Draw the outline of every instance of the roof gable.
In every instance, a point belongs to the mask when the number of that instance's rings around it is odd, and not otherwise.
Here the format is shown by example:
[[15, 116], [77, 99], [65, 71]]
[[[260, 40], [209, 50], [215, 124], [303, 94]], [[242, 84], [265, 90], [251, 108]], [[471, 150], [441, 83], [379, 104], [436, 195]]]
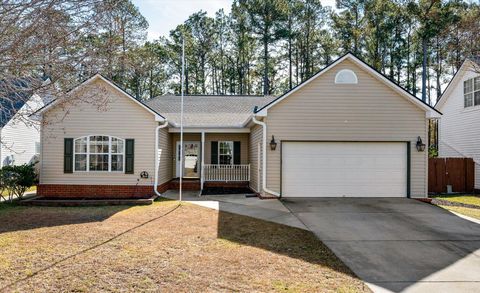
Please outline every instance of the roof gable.
[[[67, 92], [70, 94], [74, 93], [79, 90], [83, 87], [93, 83], [98, 80], [103, 82], [122, 94], [124, 96], [130, 99], [138, 105], [147, 111], [154, 115], [156, 121], [162, 122], [165, 121], [165, 117], [160, 114], [145, 104], [136, 99], [114, 83], [100, 74], [96, 74]], [[35, 114], [40, 114], [45, 112], [54, 107], [61, 102], [61, 99], [57, 98], [34, 113]]]
[[346, 60], [352, 61], [353, 63], [369, 73], [374, 77], [396, 92], [407, 100], [426, 112], [426, 117], [431, 118], [435, 118], [440, 117], [441, 113], [429, 105], [418, 99], [403, 88], [389, 79], [358, 58], [351, 53], [347, 53], [323, 69], [318, 72], [309, 79], [298, 85], [294, 88], [263, 107], [254, 112], [259, 116], [267, 116], [268, 110], [269, 109], [299, 90], [311, 82]]
[[449, 98], [451, 93], [456, 87], [460, 81], [462, 81], [465, 74], [467, 72], [473, 68], [474, 68], [476, 63], [470, 59], [466, 59], [450, 81], [440, 98], [435, 105], [435, 108], [438, 109], [442, 108], [443, 106]]

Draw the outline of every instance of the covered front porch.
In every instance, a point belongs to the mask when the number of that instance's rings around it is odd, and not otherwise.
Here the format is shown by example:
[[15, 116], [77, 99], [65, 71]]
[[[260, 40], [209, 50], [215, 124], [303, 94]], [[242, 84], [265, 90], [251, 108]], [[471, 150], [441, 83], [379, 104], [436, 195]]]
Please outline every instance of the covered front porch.
[[245, 128], [231, 129], [185, 129], [183, 136], [184, 156], [182, 161], [180, 148], [181, 146], [179, 128], [171, 128], [169, 130], [171, 137], [173, 153], [172, 159], [172, 189], [178, 188], [179, 182], [179, 178], [183, 176], [183, 188], [188, 189], [198, 189], [202, 190], [207, 187], [240, 187], [249, 188], [251, 169], [249, 154], [249, 148], [250, 130]]

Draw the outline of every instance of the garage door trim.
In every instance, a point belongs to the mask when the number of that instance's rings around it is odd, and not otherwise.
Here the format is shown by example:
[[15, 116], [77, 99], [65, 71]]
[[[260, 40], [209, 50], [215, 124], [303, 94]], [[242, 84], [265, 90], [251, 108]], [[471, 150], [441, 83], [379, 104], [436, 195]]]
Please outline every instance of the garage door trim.
[[328, 143], [332, 142], [349, 143], [405, 143], [407, 147], [407, 153], [406, 151], [407, 159], [407, 184], [406, 189], [407, 198], [411, 198], [411, 142], [402, 140], [398, 141], [393, 140], [387, 141], [381, 141], [383, 140], [378, 141], [364, 140], [365, 141], [359, 140], [280, 140], [280, 195], [279, 199], [283, 197], [283, 144], [290, 142], [314, 142], [321, 143], [323, 142]]

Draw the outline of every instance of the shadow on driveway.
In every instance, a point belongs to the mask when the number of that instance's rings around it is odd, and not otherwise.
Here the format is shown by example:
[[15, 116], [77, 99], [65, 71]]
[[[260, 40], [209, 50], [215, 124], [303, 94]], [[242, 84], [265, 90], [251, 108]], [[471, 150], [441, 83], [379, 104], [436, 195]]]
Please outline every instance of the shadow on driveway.
[[411, 199], [387, 198], [372, 199], [362, 198], [296, 198], [282, 200], [285, 206], [294, 214], [345, 263], [362, 279], [379, 291], [386, 290], [396, 292], [404, 291], [433, 292], [471, 292], [480, 290], [480, 225], [461, 218], [441, 208]]

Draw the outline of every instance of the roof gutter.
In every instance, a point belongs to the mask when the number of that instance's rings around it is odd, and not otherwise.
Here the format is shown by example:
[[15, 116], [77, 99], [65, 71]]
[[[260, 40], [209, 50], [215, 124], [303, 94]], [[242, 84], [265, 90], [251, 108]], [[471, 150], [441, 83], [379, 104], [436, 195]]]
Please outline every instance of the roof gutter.
[[155, 128], [155, 153], [154, 151], [155, 157], [155, 170], [154, 175], [155, 173], [154, 184], [154, 191], [157, 196], [162, 196], [162, 194], [158, 192], [158, 187], [159, 167], [159, 156], [158, 152], [159, 136], [159, 130], [168, 126], [168, 122], [165, 118], [165, 122], [161, 125], [160, 125]]
[[266, 167], [267, 163], [266, 159], [267, 153], [266, 154], [267, 149], [266, 145], [267, 146], [266, 142], [267, 138], [267, 127], [266, 123], [261, 121], [257, 120], [255, 116], [252, 116], [252, 120], [255, 124], [263, 126], [262, 127], [262, 179], [262, 188], [264, 192], [271, 194], [275, 196], [280, 197], [280, 193], [278, 193], [267, 188], [266, 171]]

